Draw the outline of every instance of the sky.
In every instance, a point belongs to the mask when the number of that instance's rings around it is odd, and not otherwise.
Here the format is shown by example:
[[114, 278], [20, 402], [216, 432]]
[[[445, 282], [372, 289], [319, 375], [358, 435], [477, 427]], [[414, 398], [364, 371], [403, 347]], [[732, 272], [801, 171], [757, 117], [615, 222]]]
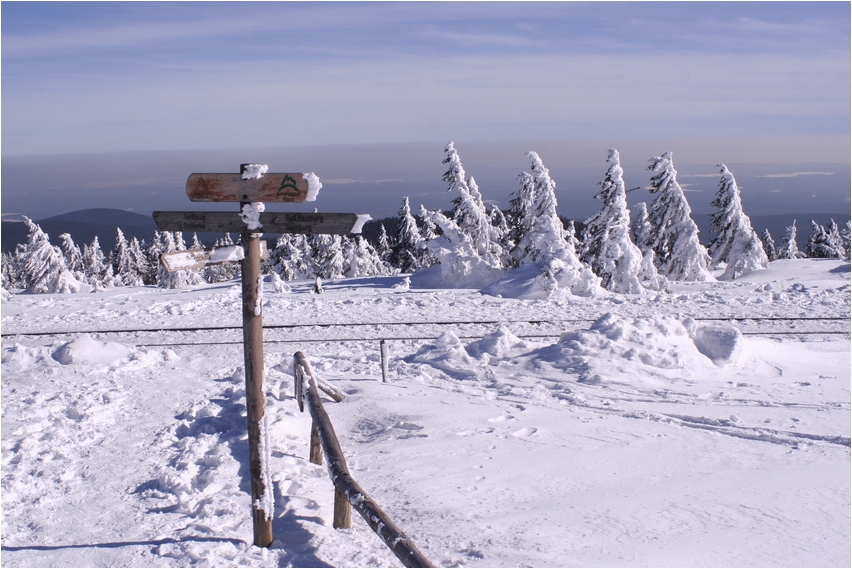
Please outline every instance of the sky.
[[[712, 201], [716, 163], [738, 164], [749, 181], [741, 187], [779, 194], [774, 204], [756, 198], [760, 207], [849, 209], [850, 115], [850, 2], [211, 2], [4, 2], [2, 9], [2, 213], [53, 214], [90, 207], [117, 207], [146, 213], [156, 209], [198, 209], [182, 193], [186, 176], [197, 171], [235, 171], [241, 162], [264, 162], [274, 171], [316, 171], [336, 203], [315, 203], [315, 207], [359, 205], [384, 216], [395, 213], [404, 194], [421, 194], [428, 207], [448, 207], [441, 176], [444, 144], [453, 139], [469, 174], [475, 176], [488, 199], [484, 181], [493, 185], [495, 203], [507, 203], [518, 173], [529, 168], [528, 149], [539, 152], [561, 189], [560, 208], [594, 209], [594, 182], [605, 174], [608, 147], [619, 148], [626, 169], [637, 171], [627, 186], [647, 186], [647, 159], [672, 150], [685, 182]], [[770, 185], [786, 179], [796, 184]]]

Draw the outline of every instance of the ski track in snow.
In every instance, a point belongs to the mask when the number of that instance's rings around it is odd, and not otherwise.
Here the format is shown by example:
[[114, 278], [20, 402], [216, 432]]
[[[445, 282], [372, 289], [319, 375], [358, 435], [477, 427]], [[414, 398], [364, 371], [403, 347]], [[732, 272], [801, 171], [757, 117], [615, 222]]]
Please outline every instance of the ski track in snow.
[[[237, 281], [171, 291], [139, 286], [85, 295], [16, 295], [2, 304], [2, 485], [4, 566], [400, 566], [398, 561], [355, 513], [352, 530], [332, 530], [333, 490], [325, 467], [307, 462], [310, 420], [293, 399], [292, 353], [303, 350], [320, 376], [348, 394], [340, 404], [325, 400], [353, 476], [437, 566], [848, 566], [850, 562], [850, 341], [808, 341], [743, 338], [732, 362], [720, 368], [700, 353], [679, 323], [684, 317], [850, 317], [848, 262], [785, 261], [733, 283], [676, 283], [671, 294], [548, 302], [493, 298], [468, 290], [394, 290], [402, 276], [325, 282], [325, 295], [310, 295], [311, 282], [295, 282], [291, 293], [278, 293], [266, 282], [264, 324], [457, 320], [594, 319], [611, 312], [609, 321], [567, 327], [561, 341], [526, 341], [495, 325], [479, 341], [458, 339], [469, 327], [434, 326], [434, 340], [390, 341], [389, 383], [382, 383], [378, 340], [266, 345], [266, 386], [274, 499], [273, 546], [263, 550], [252, 545], [242, 346], [140, 346], [158, 334], [10, 336], [13, 332], [239, 325], [241, 300]], [[229, 334], [211, 331], [182, 333], [185, 342], [209, 341]], [[327, 330], [318, 327], [292, 333], [320, 339]]]

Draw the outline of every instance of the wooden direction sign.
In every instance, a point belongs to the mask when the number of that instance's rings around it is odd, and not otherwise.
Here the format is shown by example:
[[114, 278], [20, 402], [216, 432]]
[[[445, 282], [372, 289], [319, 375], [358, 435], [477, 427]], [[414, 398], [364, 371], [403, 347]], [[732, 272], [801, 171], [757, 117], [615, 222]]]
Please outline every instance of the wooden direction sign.
[[[351, 233], [360, 233], [362, 224], [370, 217], [351, 213], [305, 213], [283, 212], [262, 212], [259, 217], [260, 227], [252, 232], [308, 234], [332, 234], [345, 235]], [[245, 232], [248, 228], [238, 212], [178, 212], [156, 211], [153, 216], [160, 231], [207, 232], [227, 233], [234, 232]]]
[[[167, 272], [196, 269], [209, 265], [221, 264], [227, 262], [239, 262], [245, 258], [243, 247], [235, 245], [233, 246], [192, 250], [177, 251], [161, 254], [160, 258]], [[266, 241], [260, 240], [260, 258], [266, 260], [269, 256]]]
[[[276, 202], [299, 203], [312, 200], [321, 186], [319, 179], [315, 174], [289, 173], [264, 173], [262, 177], [245, 179], [239, 173], [208, 173], [204, 174], [194, 173], [189, 176], [186, 186], [186, 193], [192, 202]], [[315, 192], [310, 192], [312, 185]]]

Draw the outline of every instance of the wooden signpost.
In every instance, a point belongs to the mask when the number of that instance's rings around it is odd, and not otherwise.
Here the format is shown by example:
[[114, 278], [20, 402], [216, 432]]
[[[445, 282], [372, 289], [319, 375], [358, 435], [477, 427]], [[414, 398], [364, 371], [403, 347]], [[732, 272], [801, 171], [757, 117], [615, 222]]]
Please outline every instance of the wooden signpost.
[[[263, 422], [264, 413], [262, 311], [258, 290], [262, 285], [260, 266], [261, 250], [259, 237], [261, 233], [341, 234], [360, 233], [361, 226], [369, 217], [355, 214], [303, 213], [261, 213], [256, 216], [258, 202], [297, 203], [313, 200], [321, 185], [315, 174], [293, 174], [265, 173], [265, 166], [242, 164], [240, 174], [192, 174], [187, 181], [187, 195], [191, 201], [241, 202], [241, 212], [154, 212], [153, 217], [161, 231], [185, 231], [240, 232], [243, 251], [242, 268], [243, 330], [249, 453], [254, 545], [267, 548], [272, 542], [272, 496], [271, 477], [267, 470], [270, 448]], [[188, 260], [175, 258], [175, 264], [180, 265]], [[245, 215], [246, 211], [254, 211], [256, 215]], [[191, 253], [203, 257], [204, 251]]]

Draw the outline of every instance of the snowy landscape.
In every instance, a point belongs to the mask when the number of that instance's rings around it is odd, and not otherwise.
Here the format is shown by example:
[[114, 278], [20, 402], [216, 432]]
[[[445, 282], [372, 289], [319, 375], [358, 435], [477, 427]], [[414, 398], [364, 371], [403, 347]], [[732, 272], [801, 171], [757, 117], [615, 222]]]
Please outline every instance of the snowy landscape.
[[[383, 235], [378, 248], [359, 238], [284, 236], [271, 248], [259, 286], [264, 321], [266, 417], [274, 498], [273, 543], [269, 550], [252, 546], [239, 267], [236, 263], [167, 273], [157, 255], [185, 247], [181, 234], [157, 233], [153, 267], [139, 244], [118, 243], [108, 257], [65, 236], [59, 248], [31, 221], [29, 242], [3, 259], [2, 348], [3, 566], [399, 566], [399, 562], [356, 514], [351, 529], [332, 529], [333, 489], [325, 468], [307, 461], [311, 421], [294, 400], [293, 353], [302, 350], [323, 379], [347, 394], [342, 402], [325, 401], [353, 475], [436, 566], [849, 566], [850, 560], [850, 274], [848, 229], [815, 227], [806, 252], [797, 250], [794, 225], [778, 247], [751, 228], [733, 174], [721, 164], [714, 240], [702, 247], [669, 152], [651, 161], [651, 202], [628, 210], [618, 151], [610, 150], [598, 194], [603, 208], [576, 233], [556, 216], [555, 183], [534, 151], [508, 212], [489, 209], [451, 142], [445, 149], [452, 212], [420, 209], [416, 218], [406, 198], [397, 235]], [[383, 382], [379, 342], [389, 345], [388, 381]], [[220, 246], [241, 250], [225, 235]]]

